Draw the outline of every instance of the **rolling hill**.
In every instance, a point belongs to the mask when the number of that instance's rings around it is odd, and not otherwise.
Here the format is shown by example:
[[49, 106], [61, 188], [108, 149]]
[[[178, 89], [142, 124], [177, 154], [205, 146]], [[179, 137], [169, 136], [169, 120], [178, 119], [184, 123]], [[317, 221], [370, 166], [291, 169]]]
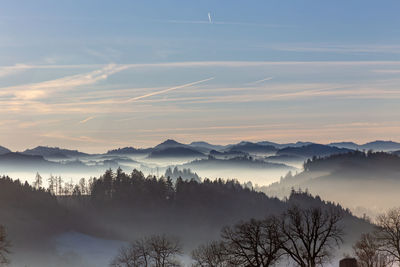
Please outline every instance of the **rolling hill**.
[[166, 148], [161, 148], [155, 149], [149, 154], [148, 158], [176, 158], [195, 157], [204, 157], [206, 156], [202, 153], [198, 151], [191, 148], [185, 147], [164, 147]]
[[21, 153], [28, 155], [38, 155], [42, 156], [46, 158], [59, 158], [78, 157], [82, 157], [90, 155], [88, 154], [74, 150], [64, 149], [57, 147], [38, 146], [32, 149], [28, 149]]
[[2, 146], [0, 146], [0, 155], [4, 154], [9, 153], [12, 151]]
[[233, 151], [238, 151], [248, 153], [273, 153], [277, 151], [277, 148], [273, 146], [269, 145], [263, 145], [255, 143], [243, 141], [238, 144], [230, 146], [228, 151], [232, 152]]
[[226, 148], [226, 146], [220, 145], [216, 145], [212, 144], [202, 141], [196, 141], [198, 142], [193, 142], [189, 144], [192, 147], [196, 149], [209, 150], [207, 151], [216, 150], [221, 150], [225, 148]]
[[125, 148], [120, 148], [107, 151], [106, 155], [126, 155], [133, 154], [131, 155], [138, 154], [143, 154], [150, 153], [152, 150], [152, 148], [138, 149], [137, 149], [133, 147], [123, 147]]
[[353, 142], [342, 142], [332, 143], [328, 144], [331, 146], [335, 146], [341, 148], [346, 148], [356, 150], [363, 150], [384, 151], [389, 151], [400, 150], [400, 143], [390, 141], [377, 140], [375, 141], [370, 142], [360, 145]]
[[323, 156], [327, 156], [335, 154], [347, 153], [348, 152], [352, 150], [350, 150], [345, 148], [341, 148], [333, 147], [328, 145], [314, 144], [304, 145], [306, 146], [296, 147], [288, 147], [281, 149], [277, 151], [277, 155], [288, 155], [309, 158], [314, 156], [319, 157]]
[[398, 206], [398, 193], [400, 189], [400, 156], [382, 152], [366, 153], [358, 151], [348, 153], [332, 155], [328, 157], [309, 160], [304, 164], [305, 171], [293, 176], [289, 175], [281, 179], [281, 181], [259, 189], [269, 195], [281, 197], [287, 196], [292, 188], [300, 188], [309, 190], [311, 193], [320, 195], [322, 198], [340, 203], [347, 207], [351, 208], [356, 214], [360, 215], [366, 213], [374, 217], [378, 213], [382, 212], [386, 209]]

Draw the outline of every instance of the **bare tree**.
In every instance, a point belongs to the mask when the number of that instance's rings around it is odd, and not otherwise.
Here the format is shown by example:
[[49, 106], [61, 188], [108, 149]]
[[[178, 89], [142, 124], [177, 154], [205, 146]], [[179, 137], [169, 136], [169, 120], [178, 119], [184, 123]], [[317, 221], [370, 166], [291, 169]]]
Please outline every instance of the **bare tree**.
[[264, 220], [257, 220], [253, 219], [248, 222], [238, 224], [233, 227], [225, 227], [222, 231], [222, 237], [226, 253], [229, 257], [230, 263], [236, 266], [262, 267], [271, 266], [277, 262], [282, 254], [282, 246], [279, 231], [279, 225], [278, 221], [275, 217], [271, 217]]
[[43, 180], [40, 174], [37, 171], [36, 177], [35, 175], [34, 188], [36, 189], [40, 189], [42, 186]]
[[150, 250], [150, 257], [155, 264], [155, 267], [165, 267], [180, 266], [179, 262], [176, 259], [176, 255], [181, 254], [182, 248], [179, 241], [175, 238], [169, 238], [164, 235], [154, 235], [149, 238], [147, 242]]
[[163, 235], [155, 235], [150, 237], [134, 241], [129, 246], [121, 248], [117, 256], [111, 262], [110, 266], [117, 267], [170, 267], [181, 266], [179, 262], [175, 259], [177, 255], [181, 254], [182, 249], [178, 240], [174, 238], [170, 238]]
[[393, 262], [400, 264], [400, 208], [396, 208], [390, 210], [385, 214], [378, 216], [377, 221], [377, 228], [376, 235], [379, 242], [380, 248], [381, 251], [388, 254], [392, 258]]
[[57, 181], [56, 179], [57, 182], [58, 188], [58, 195], [63, 195], [63, 180], [61, 176], [57, 177], [59, 178], [56, 177]]
[[147, 249], [145, 249], [146, 253], [142, 255], [143, 247], [137, 245], [139, 244], [135, 242], [128, 246], [124, 246], [119, 249], [119, 253], [118, 254], [112, 261], [110, 265], [110, 266], [115, 267], [138, 267], [142, 266], [146, 267], [148, 266], [147, 262], [148, 258]]
[[48, 189], [51, 194], [55, 194], [56, 190], [56, 179], [51, 173], [50, 176], [48, 179]]
[[10, 262], [8, 258], [8, 254], [10, 254], [10, 250], [11, 244], [7, 237], [6, 231], [4, 226], [0, 225], [0, 266], [4, 266], [8, 264]]
[[362, 234], [360, 240], [357, 241], [353, 247], [354, 252], [356, 256], [360, 267], [383, 267], [388, 266], [389, 260], [386, 254], [381, 252], [379, 244], [377, 239], [375, 235], [369, 233], [365, 234]]
[[200, 246], [192, 252], [192, 258], [194, 261], [193, 267], [226, 267], [230, 266], [228, 262], [228, 258], [225, 252], [224, 244], [221, 242], [213, 241], [206, 245], [202, 245]]
[[80, 189], [82, 195], [87, 195], [89, 193], [88, 190], [86, 180], [85, 178], [81, 178], [79, 181], [79, 185]]
[[302, 267], [314, 267], [320, 265], [330, 260], [332, 250], [339, 246], [342, 242], [343, 230], [339, 224], [342, 218], [341, 212], [333, 208], [324, 210], [320, 207], [316, 207], [301, 209], [297, 206], [293, 206], [284, 213], [282, 217], [281, 228], [281, 232], [283, 239], [283, 248], [293, 261]]

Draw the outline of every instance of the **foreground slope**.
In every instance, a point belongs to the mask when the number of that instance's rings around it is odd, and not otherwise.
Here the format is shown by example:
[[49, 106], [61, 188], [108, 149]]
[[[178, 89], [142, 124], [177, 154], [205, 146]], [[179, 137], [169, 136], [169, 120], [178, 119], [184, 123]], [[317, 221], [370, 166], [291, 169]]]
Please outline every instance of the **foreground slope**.
[[[165, 178], [146, 177], [140, 172], [135, 170], [130, 174], [126, 174], [119, 170], [115, 173], [110, 170], [94, 181], [87, 195], [82, 195], [79, 188], [68, 194], [56, 197], [42, 189], [35, 189], [26, 184], [22, 184], [5, 177], [0, 180], [0, 222], [6, 226], [13, 242], [12, 266], [54, 266], [57, 262], [57, 266], [106, 266], [110, 261], [99, 262], [99, 257], [93, 260], [93, 255], [77, 249], [83, 241], [87, 247], [95, 247], [101, 256], [116, 252], [108, 246], [102, 247], [96, 246], [106, 239], [114, 240], [110, 244], [118, 244], [116, 240], [123, 242], [132, 240], [149, 234], [160, 233], [177, 236], [182, 240], [186, 252], [197, 246], [197, 245], [217, 238], [223, 226], [252, 218], [262, 218], [267, 215], [278, 214], [287, 209], [290, 205], [332, 207], [342, 211], [345, 218], [343, 222], [346, 228], [346, 244], [352, 244], [360, 233], [372, 229], [368, 223], [352, 216], [349, 212], [334, 204], [325, 202], [306, 193], [294, 192], [285, 202], [244, 187], [234, 181], [206, 180], [202, 182], [177, 180], [176, 184]], [[69, 240], [69, 252], [61, 255], [58, 249], [61, 235], [61, 240]]]

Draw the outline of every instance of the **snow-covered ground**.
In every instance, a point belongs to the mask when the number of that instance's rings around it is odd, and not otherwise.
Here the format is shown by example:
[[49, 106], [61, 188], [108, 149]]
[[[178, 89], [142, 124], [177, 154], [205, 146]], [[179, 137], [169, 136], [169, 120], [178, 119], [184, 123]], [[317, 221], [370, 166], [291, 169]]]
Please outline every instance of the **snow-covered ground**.
[[78, 264], [89, 267], [108, 266], [113, 257], [118, 253], [118, 249], [122, 246], [127, 244], [125, 242], [114, 240], [108, 240], [94, 237], [80, 233], [76, 232], [68, 232], [56, 237], [57, 250], [58, 254], [66, 258], [69, 258]]

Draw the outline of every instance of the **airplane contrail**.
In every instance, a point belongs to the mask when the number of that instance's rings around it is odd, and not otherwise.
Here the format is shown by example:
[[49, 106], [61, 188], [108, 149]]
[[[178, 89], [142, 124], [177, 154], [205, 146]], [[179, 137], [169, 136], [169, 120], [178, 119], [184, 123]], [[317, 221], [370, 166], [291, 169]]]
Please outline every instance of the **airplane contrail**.
[[208, 14], [209, 23], [212, 23], [212, 20], [210, 12]]
[[178, 86], [173, 87], [166, 89], [154, 92], [140, 96], [128, 99], [126, 102], [132, 102], [145, 98], [156, 95], [162, 94], [171, 91], [187, 87], [192, 86], [197, 84], [206, 82], [214, 79], [214, 77], [213, 77], [206, 79]]
[[81, 121], [79, 121], [79, 124], [83, 124], [95, 118], [96, 117], [90, 116], [92, 117], [89, 117]]
[[265, 81], [268, 81], [273, 79], [273, 77], [269, 77], [259, 80], [249, 83], [246, 84], [248, 85], [253, 85], [261, 83]]

